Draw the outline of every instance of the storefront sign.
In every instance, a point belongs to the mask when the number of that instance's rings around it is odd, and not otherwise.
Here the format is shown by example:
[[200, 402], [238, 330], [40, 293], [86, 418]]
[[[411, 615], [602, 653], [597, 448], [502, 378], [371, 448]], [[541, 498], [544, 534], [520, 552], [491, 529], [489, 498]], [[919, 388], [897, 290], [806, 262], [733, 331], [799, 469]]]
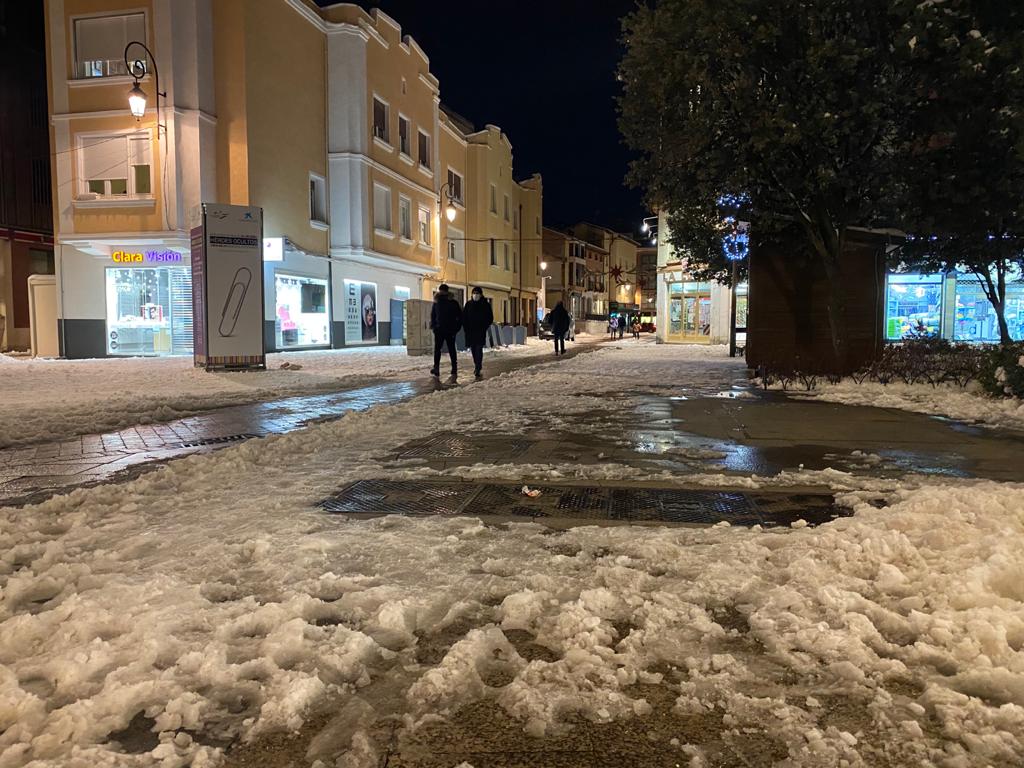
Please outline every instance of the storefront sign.
[[357, 344], [372, 344], [378, 342], [376, 284], [351, 280], [344, 280], [345, 294], [344, 298], [345, 306], [345, 337], [346, 345]]
[[117, 250], [110, 255], [113, 262], [120, 263], [180, 263], [184, 260], [183, 256], [180, 252], [169, 250], [160, 251], [152, 250], [141, 252], [134, 252], [122, 250]]
[[[251, 367], [265, 368], [265, 356], [263, 330], [262, 209], [252, 207], [204, 203], [202, 232], [193, 231], [193, 296], [201, 296], [202, 303], [196, 302], [194, 319], [195, 339], [195, 362], [197, 366], [238, 368]], [[202, 281], [202, 289], [195, 288]]]

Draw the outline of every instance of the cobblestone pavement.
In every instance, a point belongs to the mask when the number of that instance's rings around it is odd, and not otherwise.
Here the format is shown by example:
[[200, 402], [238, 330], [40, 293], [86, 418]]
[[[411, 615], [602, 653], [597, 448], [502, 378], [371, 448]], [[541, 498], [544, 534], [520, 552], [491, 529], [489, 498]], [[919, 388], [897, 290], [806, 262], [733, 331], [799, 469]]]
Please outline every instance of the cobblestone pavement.
[[[162, 424], [141, 425], [108, 433], [79, 436], [63, 440], [0, 450], [0, 505], [19, 505], [38, 502], [56, 493], [122, 476], [126, 477], [169, 460], [191, 454], [211, 451], [248, 439], [293, 431], [314, 422], [337, 418], [350, 411], [364, 410], [376, 405], [399, 402], [438, 389], [436, 380], [422, 376], [414, 380], [385, 382], [334, 393], [292, 397], [266, 402], [221, 408]], [[546, 355], [485, 362], [485, 372], [489, 376], [548, 362]], [[566, 358], [598, 348], [595, 343], [580, 343], [567, 351]], [[424, 357], [424, 373], [430, 362]]]

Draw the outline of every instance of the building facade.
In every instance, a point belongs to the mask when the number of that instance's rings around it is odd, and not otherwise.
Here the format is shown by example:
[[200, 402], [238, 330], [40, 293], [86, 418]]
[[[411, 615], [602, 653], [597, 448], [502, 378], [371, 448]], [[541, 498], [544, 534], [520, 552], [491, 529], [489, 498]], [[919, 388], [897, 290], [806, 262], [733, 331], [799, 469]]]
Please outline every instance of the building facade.
[[[685, 256], [676, 252], [669, 242], [670, 233], [666, 216], [662, 211], [658, 218], [656, 302], [656, 338], [659, 343], [687, 343], [728, 344], [730, 340], [732, 290], [722, 283], [696, 280], [688, 273]], [[737, 286], [737, 329], [745, 329], [748, 310], [748, 288], [745, 282]], [[740, 343], [745, 340], [740, 332]]]
[[[534, 277], [539, 246], [517, 249], [508, 270], [486, 271], [466, 247], [479, 236], [514, 243], [524, 216], [542, 217], [542, 191], [539, 176], [518, 185], [511, 177], [511, 145], [499, 129], [467, 133], [452, 126], [440, 108], [440, 86], [424, 51], [386, 14], [343, 3], [321, 9], [309, 0], [139, 0], [46, 0], [46, 15], [59, 319], [62, 354], [68, 357], [189, 354], [192, 342], [189, 236], [203, 201], [262, 207], [264, 224], [264, 336], [267, 351], [403, 343], [405, 300], [429, 297], [444, 279], [463, 289], [476, 279], [491, 284], [497, 317], [513, 321], [522, 315], [522, 296], [539, 287], [525, 279], [520, 292], [517, 272]], [[473, 210], [485, 198], [473, 190], [478, 178], [485, 191], [493, 182], [515, 207], [515, 220], [491, 222]], [[144, 117], [136, 121], [127, 110], [126, 93], [135, 81], [124, 62], [125, 46], [134, 41], [146, 44], [129, 49], [129, 61], [140, 60], [140, 86], [151, 98]], [[441, 194], [456, 205], [456, 219], [449, 223], [442, 214]], [[142, 261], [118, 259], [123, 253], [143, 254]]]
[[30, 345], [30, 306], [28, 282], [29, 275], [53, 275], [55, 270], [52, 233], [53, 227], [49, 133], [47, 126], [45, 38], [43, 32], [43, 7], [37, 3], [0, 3], [0, 350], [27, 350]]
[[643, 246], [637, 249], [637, 281], [640, 289], [639, 296], [641, 320], [644, 324], [656, 325], [657, 279], [658, 275], [657, 262], [657, 247]]

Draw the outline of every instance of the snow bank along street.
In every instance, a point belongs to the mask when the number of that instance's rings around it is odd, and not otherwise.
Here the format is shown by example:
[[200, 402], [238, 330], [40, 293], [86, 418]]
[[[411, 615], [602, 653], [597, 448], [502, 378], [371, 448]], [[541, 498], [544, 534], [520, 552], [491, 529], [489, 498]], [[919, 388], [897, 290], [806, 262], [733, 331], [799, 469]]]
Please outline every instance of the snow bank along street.
[[[268, 371], [250, 374], [210, 373], [194, 368], [190, 357], [116, 358], [89, 360], [53, 360], [10, 357], [0, 354], [0, 447], [110, 430], [126, 426], [162, 422], [210, 409], [357, 385], [366, 380], [423, 373], [430, 364], [426, 358], [408, 356], [404, 347], [376, 347], [368, 349], [275, 353], [267, 355]], [[497, 359], [541, 356], [550, 345], [531, 339], [529, 345], [487, 352]]]
[[477, 519], [390, 517], [362, 520], [324, 514], [315, 504], [348, 482], [366, 478], [502, 477], [524, 482], [623, 477], [683, 485], [710, 480], [669, 475], [643, 464], [552, 462], [549, 466], [506, 464], [435, 470], [416, 460], [394, 460], [396, 447], [442, 432], [517, 436], [541, 427], [593, 430], [594, 439], [615, 442], [614, 420], [595, 421], [594, 412], [616, 412], [644, 421], [645, 394], [709, 397], [743, 377], [743, 366], [711, 348], [623, 346], [346, 416], [340, 420], [182, 460], [131, 482], [80, 490], [33, 507], [0, 510], [0, 767], [227, 766], [283, 732], [306, 736], [294, 765], [378, 766], [390, 750], [400, 765], [494, 765], [472, 744], [430, 741], [440, 717], [456, 728], [472, 706], [496, 707], [502, 727], [538, 750], [571, 753], [582, 732], [600, 740], [601, 765], [1024, 766], [1024, 485], [979, 480], [864, 477], [832, 471], [766, 479], [716, 475], [711, 482], [745, 487], [795, 481], [832, 485], [855, 514], [818, 527], [754, 528], [579, 527], [557, 532], [530, 521], [498, 526]]

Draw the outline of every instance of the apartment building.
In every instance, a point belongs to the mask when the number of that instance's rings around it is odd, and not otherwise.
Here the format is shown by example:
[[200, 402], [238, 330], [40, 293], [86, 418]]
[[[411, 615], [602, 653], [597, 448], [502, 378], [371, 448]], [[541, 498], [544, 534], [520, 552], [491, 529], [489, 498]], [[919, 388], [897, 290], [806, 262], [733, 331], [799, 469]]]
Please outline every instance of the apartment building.
[[[309, 0], [46, 0], [46, 18], [59, 318], [62, 354], [68, 357], [188, 354], [193, 343], [188, 235], [203, 201], [262, 207], [264, 244], [264, 337], [267, 350], [306, 349], [403, 342], [403, 301], [429, 297], [444, 279], [464, 289], [476, 279], [488, 284], [498, 317], [515, 321], [524, 314], [521, 299], [537, 287], [518, 278], [538, 249], [518, 248], [510, 254], [509, 269], [479, 268], [479, 254], [466, 248], [478, 238], [513, 245], [527, 211], [539, 220], [542, 213], [540, 177], [518, 184], [512, 179], [510, 142], [497, 128], [473, 133], [451, 127], [440, 111], [440, 85], [423, 50], [386, 14], [343, 3], [321, 9]], [[509, 205], [509, 221], [476, 212], [493, 184]], [[137, 121], [127, 110], [127, 91], [136, 84], [150, 97], [144, 116]], [[450, 198], [457, 209], [451, 223], [442, 212]]]
[[584, 318], [584, 304], [583, 299], [587, 284], [587, 265], [584, 257], [585, 242], [566, 232], [550, 227], [543, 227], [542, 232], [543, 259], [547, 266], [542, 272], [542, 277], [547, 277], [544, 288], [546, 307], [551, 310], [559, 301], [563, 303], [567, 310], [579, 321]]
[[52, 275], [54, 271], [49, 151], [49, 132], [47, 126], [45, 43], [43, 33], [43, 8], [35, 2], [0, 4], [0, 350], [27, 350], [30, 346], [30, 306], [28, 282], [29, 275]]
[[[641, 299], [637, 273], [639, 244], [629, 236], [590, 222], [580, 222], [572, 228], [574, 234], [583, 239], [586, 245], [585, 255], [592, 265], [606, 263], [607, 278], [603, 282], [603, 295], [600, 281], [595, 279], [594, 284], [597, 290], [593, 291], [592, 306], [601, 307], [595, 314], [607, 313], [632, 318], [639, 312]], [[604, 304], [597, 303], [604, 300]]]

